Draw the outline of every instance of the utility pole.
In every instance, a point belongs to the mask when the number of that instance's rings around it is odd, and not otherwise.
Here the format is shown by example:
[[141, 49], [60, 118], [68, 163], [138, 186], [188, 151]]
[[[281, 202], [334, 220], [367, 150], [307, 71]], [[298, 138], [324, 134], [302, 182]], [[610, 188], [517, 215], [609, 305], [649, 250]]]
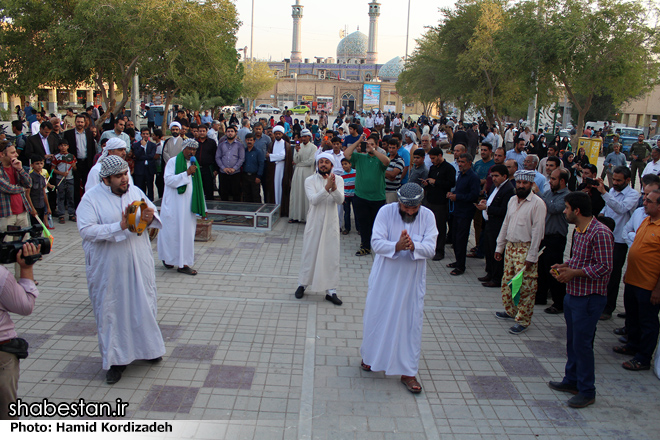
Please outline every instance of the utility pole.
[[139, 117], [139, 77], [137, 73], [137, 68], [136, 72], [133, 77], [133, 81], [131, 93], [132, 98], [131, 107], [131, 118], [134, 123], [136, 131], [140, 131], [139, 121], [138, 123]]
[[407, 24], [406, 35], [405, 54], [405, 61], [407, 61], [408, 55], [408, 51], [409, 31], [410, 12], [410, 8], [411, 0], [408, 0], [408, 15]]
[[254, 0], [252, 0], [251, 22], [251, 27], [250, 48], [250, 61], [253, 61], [253, 49], [254, 29]]

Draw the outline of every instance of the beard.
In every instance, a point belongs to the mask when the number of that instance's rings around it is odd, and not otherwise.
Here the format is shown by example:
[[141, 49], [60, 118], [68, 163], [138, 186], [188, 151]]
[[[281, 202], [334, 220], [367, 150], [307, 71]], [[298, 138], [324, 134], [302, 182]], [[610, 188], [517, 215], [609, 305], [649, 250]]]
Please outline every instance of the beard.
[[328, 176], [330, 174], [330, 170], [326, 169], [320, 169], [320, 167], [318, 171], [321, 176]]
[[399, 213], [403, 222], [409, 224], [414, 222], [419, 213], [419, 211], [418, 211], [414, 214], [411, 215], [400, 209], [399, 208]]
[[519, 199], [524, 199], [528, 197], [532, 190], [531, 189], [517, 188], [516, 190], [516, 194]]

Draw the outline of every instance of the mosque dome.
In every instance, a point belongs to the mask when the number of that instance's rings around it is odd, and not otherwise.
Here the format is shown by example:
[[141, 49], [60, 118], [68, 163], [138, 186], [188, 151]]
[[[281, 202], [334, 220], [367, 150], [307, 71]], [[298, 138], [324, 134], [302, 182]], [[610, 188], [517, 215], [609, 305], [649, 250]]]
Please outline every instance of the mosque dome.
[[399, 74], [404, 70], [404, 62], [401, 57], [397, 56], [384, 64], [379, 70], [378, 77], [383, 81], [397, 81]]
[[368, 36], [359, 31], [356, 31], [343, 38], [339, 43], [337, 47], [337, 58], [339, 63], [359, 63], [360, 61], [355, 60], [366, 60], [368, 47]]

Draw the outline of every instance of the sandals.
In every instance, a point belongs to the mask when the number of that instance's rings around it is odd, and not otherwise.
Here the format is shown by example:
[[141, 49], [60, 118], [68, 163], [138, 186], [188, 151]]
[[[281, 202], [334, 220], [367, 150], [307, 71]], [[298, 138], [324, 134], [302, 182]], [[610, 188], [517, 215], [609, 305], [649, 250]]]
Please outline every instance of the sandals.
[[370, 366], [366, 364], [362, 361], [361, 362], [360, 368], [365, 371], [372, 371]]
[[637, 351], [633, 349], [626, 346], [616, 346], [612, 349], [615, 353], [627, 355], [632, 355], [634, 356], [637, 352]]
[[422, 389], [421, 385], [419, 383], [414, 376], [410, 377], [411, 376], [405, 376], [401, 375], [401, 381], [411, 393], [416, 394], [417, 394], [421, 393]]
[[59, 223], [61, 224], [65, 224], [66, 223], [65, 218], [66, 217], [60, 217], [59, 219]]
[[457, 266], [457, 262], [452, 262], [454, 263], [450, 263], [445, 266], [448, 268], [456, 268]]
[[342, 235], [349, 235], [349, 231], [345, 230], [343, 232], [342, 230]]
[[288, 221], [289, 224], [298, 223], [300, 222], [298, 220], [290, 219]]
[[173, 265], [166, 264], [164, 260], [162, 260], [162, 262], [165, 268], [170, 269], [171, 269], [175, 266]]
[[191, 275], [197, 275], [197, 271], [193, 269], [188, 266], [184, 266], [183, 268], [179, 268], [178, 267], [177, 272], [186, 274]]
[[458, 276], [463, 274], [466, 271], [461, 269], [455, 268], [454, 270], [450, 272], [450, 275], [454, 276]]
[[641, 363], [635, 359], [631, 359], [631, 360], [624, 362], [623, 361], [622, 367], [627, 370], [633, 371], [637, 371], [650, 370], [651, 366], [649, 365], [651, 364], [645, 365]]

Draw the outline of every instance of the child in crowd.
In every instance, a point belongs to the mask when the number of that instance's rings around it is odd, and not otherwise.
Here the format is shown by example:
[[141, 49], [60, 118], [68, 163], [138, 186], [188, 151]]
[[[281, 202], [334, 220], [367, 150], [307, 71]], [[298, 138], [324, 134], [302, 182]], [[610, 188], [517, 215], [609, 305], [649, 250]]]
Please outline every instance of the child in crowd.
[[44, 158], [34, 154], [31, 159], [31, 170], [30, 175], [32, 182], [32, 187], [26, 190], [26, 197], [31, 208], [31, 225], [38, 225], [37, 215], [46, 225], [48, 221], [46, 215], [51, 213], [46, 190], [48, 172], [45, 178], [42, 173], [44, 165]]
[[52, 162], [54, 168], [53, 172], [56, 177], [57, 199], [57, 211], [56, 215], [59, 216], [59, 224], [65, 224], [65, 211], [68, 210], [69, 216], [69, 220], [76, 222], [74, 199], [73, 192], [74, 188], [73, 181], [73, 170], [75, 169], [76, 159], [73, 155], [68, 152], [68, 142], [63, 139], [59, 145], [59, 154], [56, 154]]
[[[351, 228], [351, 222], [350, 218], [351, 212], [351, 206], [353, 202], [355, 194], [355, 186], [356, 170], [351, 167], [350, 161], [345, 158], [341, 158], [341, 164], [344, 172], [343, 172], [342, 177], [344, 181], [344, 190], [345, 200], [343, 204], [343, 235], [349, 235]], [[355, 228], [358, 233], [360, 233], [357, 217], [355, 215]]]
[[422, 186], [422, 180], [427, 179], [429, 171], [424, 162], [425, 156], [425, 151], [421, 148], [417, 148], [413, 153], [413, 165], [409, 173], [409, 182], [418, 184], [418, 185]]

